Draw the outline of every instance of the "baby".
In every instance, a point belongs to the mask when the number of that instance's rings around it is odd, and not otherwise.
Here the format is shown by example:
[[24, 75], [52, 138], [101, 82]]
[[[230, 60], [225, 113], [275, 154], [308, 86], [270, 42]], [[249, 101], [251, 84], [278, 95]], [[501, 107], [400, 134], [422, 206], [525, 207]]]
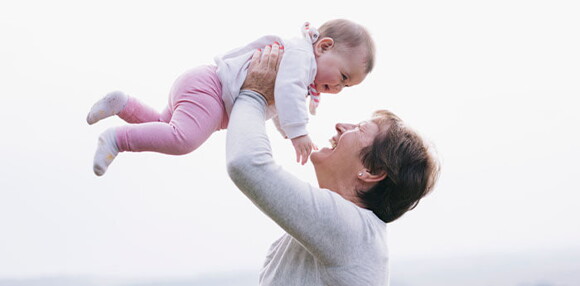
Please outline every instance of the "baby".
[[365, 28], [348, 20], [339, 19], [326, 22], [317, 30], [306, 23], [303, 27], [303, 37], [286, 40], [276, 36], [265, 36], [243, 47], [233, 50], [215, 58], [216, 65], [199, 66], [181, 75], [172, 86], [167, 107], [161, 114], [120, 91], [111, 92], [92, 106], [86, 121], [91, 125], [102, 119], [115, 115], [132, 124], [109, 129], [100, 135], [94, 159], [93, 169], [96, 175], [102, 176], [119, 152], [129, 151], [134, 152], [151, 151], [174, 155], [187, 154], [196, 149], [215, 131], [227, 128], [229, 116], [236, 98], [244, 81], [250, 61], [255, 50], [274, 44], [284, 50], [275, 85], [275, 106], [269, 107], [268, 114], [284, 137], [290, 139], [296, 151], [297, 161], [305, 164], [315, 145], [311, 141], [306, 128], [308, 117], [306, 97], [310, 96], [309, 111], [313, 116], [320, 101], [320, 93], [339, 93], [343, 88], [361, 83], [373, 67], [375, 53], [374, 42]]

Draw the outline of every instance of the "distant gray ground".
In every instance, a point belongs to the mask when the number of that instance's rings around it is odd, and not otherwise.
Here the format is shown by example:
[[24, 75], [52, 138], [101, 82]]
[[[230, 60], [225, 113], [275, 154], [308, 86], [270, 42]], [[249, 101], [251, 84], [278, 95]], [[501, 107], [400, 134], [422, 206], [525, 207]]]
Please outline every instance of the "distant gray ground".
[[0, 286], [224, 286], [228, 285], [245, 286], [256, 286], [258, 283], [258, 273], [257, 272], [249, 272], [208, 275], [204, 276], [187, 278], [167, 278], [147, 279], [123, 279], [103, 278], [83, 276], [68, 277], [64, 276], [56, 277], [44, 277], [25, 279], [0, 279]]
[[[580, 285], [580, 253], [547, 253], [541, 254], [525, 254], [470, 256], [440, 259], [392, 261], [391, 266], [391, 286], [575, 286]], [[217, 274], [186, 278], [130, 279], [122, 279], [82, 276], [44, 277], [16, 279], [6, 279], [0, 278], [0, 286], [227, 286], [231, 285], [240, 286], [258, 286], [258, 270], [246, 272]]]

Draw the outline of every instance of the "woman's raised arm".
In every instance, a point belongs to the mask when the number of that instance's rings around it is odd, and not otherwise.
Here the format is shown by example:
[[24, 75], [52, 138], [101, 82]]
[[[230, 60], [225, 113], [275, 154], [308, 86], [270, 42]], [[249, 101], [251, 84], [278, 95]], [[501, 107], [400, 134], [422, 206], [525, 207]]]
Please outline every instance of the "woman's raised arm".
[[[286, 171], [274, 161], [265, 126], [268, 92], [266, 87], [265, 97], [251, 90], [242, 90], [235, 103], [230, 118], [226, 142], [226, 153], [228, 173], [235, 184], [256, 206], [318, 258], [332, 264], [346, 257], [335, 249], [347, 248], [352, 242], [346, 240], [358, 237], [349, 234], [354, 233], [362, 233], [362, 225], [358, 207], [333, 192], [315, 187], [303, 181]], [[257, 74], [250, 72], [249, 77], [250, 86], [260, 92], [264, 92], [263, 84], [270, 81], [269, 74], [262, 71]], [[272, 64], [261, 60], [258, 64]], [[264, 80], [261, 84], [259, 78]]]

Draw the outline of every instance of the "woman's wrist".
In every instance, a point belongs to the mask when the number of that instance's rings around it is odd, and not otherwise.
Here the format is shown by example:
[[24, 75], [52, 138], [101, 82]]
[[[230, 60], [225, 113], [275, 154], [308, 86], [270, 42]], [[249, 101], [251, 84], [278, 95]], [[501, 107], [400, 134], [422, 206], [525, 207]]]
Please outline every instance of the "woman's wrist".
[[263, 105], [267, 106], [268, 104], [268, 102], [266, 98], [259, 92], [254, 90], [248, 89], [242, 89], [239, 95], [246, 95], [250, 97], [258, 99]]

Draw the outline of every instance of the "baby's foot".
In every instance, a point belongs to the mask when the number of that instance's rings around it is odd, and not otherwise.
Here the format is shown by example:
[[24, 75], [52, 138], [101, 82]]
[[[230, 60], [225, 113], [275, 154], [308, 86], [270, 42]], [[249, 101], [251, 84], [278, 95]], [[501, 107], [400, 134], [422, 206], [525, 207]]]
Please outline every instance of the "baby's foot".
[[98, 146], [94, 158], [94, 162], [93, 167], [94, 173], [98, 176], [102, 176], [106, 171], [108, 167], [112, 162], [115, 158], [119, 152], [116, 142], [116, 133], [114, 128], [110, 128], [101, 134], [98, 140]]
[[86, 118], [87, 123], [91, 125], [103, 119], [117, 114], [122, 111], [127, 103], [128, 99], [127, 95], [120, 91], [114, 91], [109, 93], [104, 97], [93, 105]]

